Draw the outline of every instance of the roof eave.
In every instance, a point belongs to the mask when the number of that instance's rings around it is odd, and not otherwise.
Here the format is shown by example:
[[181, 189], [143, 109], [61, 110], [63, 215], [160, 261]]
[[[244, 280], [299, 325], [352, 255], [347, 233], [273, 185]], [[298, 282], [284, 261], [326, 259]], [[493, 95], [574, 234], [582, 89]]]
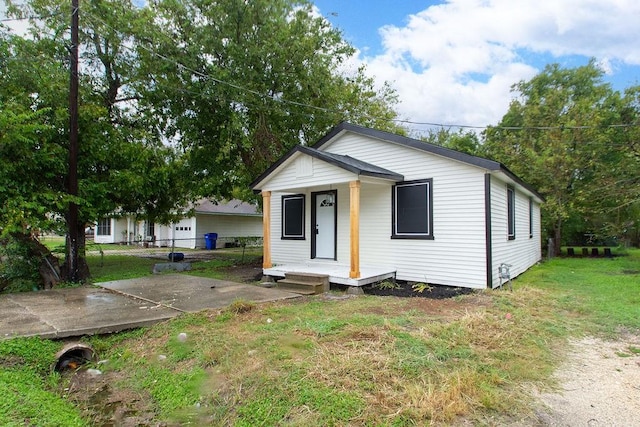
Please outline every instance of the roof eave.
[[404, 136], [351, 124], [352, 123], [342, 122], [310, 148], [318, 149], [335, 138], [335, 136], [346, 131], [394, 143], [438, 155], [489, 170], [498, 170], [501, 164], [495, 161], [475, 156], [430, 143]]
[[539, 199], [541, 203], [545, 201], [545, 198], [534, 188], [528, 184], [511, 171], [504, 165], [500, 163], [500, 167], [498, 171], [502, 173], [508, 177], [517, 184], [524, 188], [529, 192], [535, 197]]
[[302, 147], [298, 145], [294, 147], [266, 170], [253, 181], [251, 183], [249, 186], [254, 192], [254, 193], [259, 194], [261, 190], [255, 188], [263, 181], [272, 173], [294, 154]]

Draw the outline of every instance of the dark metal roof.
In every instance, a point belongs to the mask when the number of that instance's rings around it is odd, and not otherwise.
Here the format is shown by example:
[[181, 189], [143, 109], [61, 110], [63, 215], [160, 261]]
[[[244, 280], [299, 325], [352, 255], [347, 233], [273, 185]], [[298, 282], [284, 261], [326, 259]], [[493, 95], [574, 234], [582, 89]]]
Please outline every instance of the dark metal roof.
[[447, 148], [415, 139], [387, 132], [364, 127], [352, 124], [346, 122], [342, 122], [333, 129], [316, 143], [311, 147], [318, 149], [342, 132], [346, 131], [406, 146], [465, 163], [489, 170], [502, 172], [514, 181], [542, 200], [545, 200], [535, 189], [513, 173], [506, 166], [499, 162], [481, 157], [471, 155]]
[[208, 199], [202, 199], [194, 204], [194, 211], [198, 214], [210, 214], [233, 215], [242, 215], [249, 216], [253, 215], [257, 216], [262, 215], [257, 211], [257, 206], [235, 199], [228, 201], [214, 202]]
[[369, 176], [397, 181], [402, 181], [405, 177], [402, 175], [374, 165], [354, 158], [347, 155], [342, 155], [320, 151], [313, 148], [298, 145], [297, 150], [303, 153], [319, 159], [331, 164], [359, 175]]
[[342, 122], [331, 130], [329, 133], [312, 146], [312, 148], [318, 149], [328, 142], [341, 132], [346, 131], [350, 132], [417, 149], [472, 165], [491, 170], [498, 170], [500, 167], [500, 163], [495, 161], [474, 156], [454, 150], [419, 140], [387, 132], [355, 125], [346, 122]]
[[[342, 122], [331, 130], [327, 134], [311, 147], [297, 146], [292, 149], [251, 183], [252, 189], [295, 153], [300, 151], [318, 158], [322, 155], [322, 160], [328, 161], [333, 158], [333, 163], [345, 169], [355, 171], [359, 169], [367, 170], [367, 168], [360, 168], [353, 162], [360, 162], [360, 165], [366, 165], [384, 173], [401, 176], [395, 173], [347, 156], [341, 156], [321, 151], [320, 148], [341, 133], [349, 132], [409, 147], [471, 165], [492, 171], [502, 172], [515, 182], [525, 188], [541, 200], [545, 200], [534, 188], [520, 179], [504, 165], [499, 162], [471, 155], [447, 148], [415, 139], [391, 133]], [[373, 177], [379, 175], [368, 174]], [[389, 175], [388, 179], [393, 179]], [[364, 175], [367, 173], [359, 172]]]

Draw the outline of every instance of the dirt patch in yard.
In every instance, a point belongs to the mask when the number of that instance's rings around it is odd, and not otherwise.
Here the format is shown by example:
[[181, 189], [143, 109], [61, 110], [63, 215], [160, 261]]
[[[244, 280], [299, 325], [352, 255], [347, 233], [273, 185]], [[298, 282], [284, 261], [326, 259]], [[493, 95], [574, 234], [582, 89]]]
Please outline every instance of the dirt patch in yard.
[[253, 261], [239, 264], [227, 267], [220, 268], [219, 271], [225, 274], [225, 279], [228, 280], [243, 283], [255, 283], [260, 281], [263, 275], [262, 268], [262, 259], [258, 259]]
[[537, 416], [539, 424], [546, 426], [625, 426], [638, 425], [638, 414], [640, 414], [640, 335], [624, 334], [618, 341], [606, 341], [598, 338], [588, 337], [571, 341], [570, 348], [565, 361], [555, 374], [555, 378], [558, 382], [557, 390], [550, 392], [535, 392], [541, 403]]
[[468, 313], [488, 307], [492, 305], [493, 301], [489, 295], [481, 292], [478, 292], [461, 299], [453, 298], [444, 299], [422, 298], [413, 298], [411, 307], [424, 312], [430, 316], [444, 320], [457, 319]]
[[126, 388], [116, 386], [123, 374], [116, 372], [96, 373], [95, 370], [80, 369], [72, 372], [67, 372], [63, 375], [70, 376], [68, 384], [63, 393], [82, 410], [85, 419], [90, 419], [93, 426], [118, 426], [123, 427], [146, 426], [160, 426], [167, 425], [155, 422], [155, 413], [149, 403], [152, 399], [148, 395]]

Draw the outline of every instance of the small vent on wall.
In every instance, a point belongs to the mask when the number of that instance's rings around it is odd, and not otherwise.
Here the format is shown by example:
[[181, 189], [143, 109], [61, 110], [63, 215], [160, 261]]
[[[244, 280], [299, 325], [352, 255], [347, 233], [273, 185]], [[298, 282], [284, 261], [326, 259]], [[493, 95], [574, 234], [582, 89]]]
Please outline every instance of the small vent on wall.
[[296, 178], [300, 178], [309, 177], [313, 176], [313, 158], [305, 155], [299, 157], [296, 161]]

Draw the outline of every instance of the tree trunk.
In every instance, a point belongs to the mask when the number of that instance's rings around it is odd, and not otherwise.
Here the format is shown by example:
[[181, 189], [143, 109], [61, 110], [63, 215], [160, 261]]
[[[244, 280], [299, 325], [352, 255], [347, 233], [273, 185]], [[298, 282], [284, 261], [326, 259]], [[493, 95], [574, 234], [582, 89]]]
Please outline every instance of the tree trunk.
[[[90, 271], [86, 259], [86, 240], [84, 231], [85, 227], [85, 224], [77, 224], [78, 230], [77, 234], [78, 236], [78, 273], [77, 271], [78, 280], [83, 283], [90, 278]], [[61, 267], [62, 275], [63, 280], [67, 280], [69, 277], [68, 265], [69, 267], [69, 252], [68, 247], [70, 243], [68, 234], [66, 240], [67, 249], [65, 252], [65, 261]]]
[[12, 238], [24, 245], [28, 248], [27, 257], [38, 259], [38, 272], [41, 278], [39, 285], [45, 289], [50, 289], [54, 287], [61, 281], [63, 276], [59, 264], [58, 258], [51, 253], [49, 249], [45, 246], [36, 238], [28, 234], [16, 233], [12, 233]]
[[553, 230], [554, 235], [553, 248], [553, 256], [557, 256], [561, 255], [562, 233], [562, 220], [558, 219], [555, 224]]

